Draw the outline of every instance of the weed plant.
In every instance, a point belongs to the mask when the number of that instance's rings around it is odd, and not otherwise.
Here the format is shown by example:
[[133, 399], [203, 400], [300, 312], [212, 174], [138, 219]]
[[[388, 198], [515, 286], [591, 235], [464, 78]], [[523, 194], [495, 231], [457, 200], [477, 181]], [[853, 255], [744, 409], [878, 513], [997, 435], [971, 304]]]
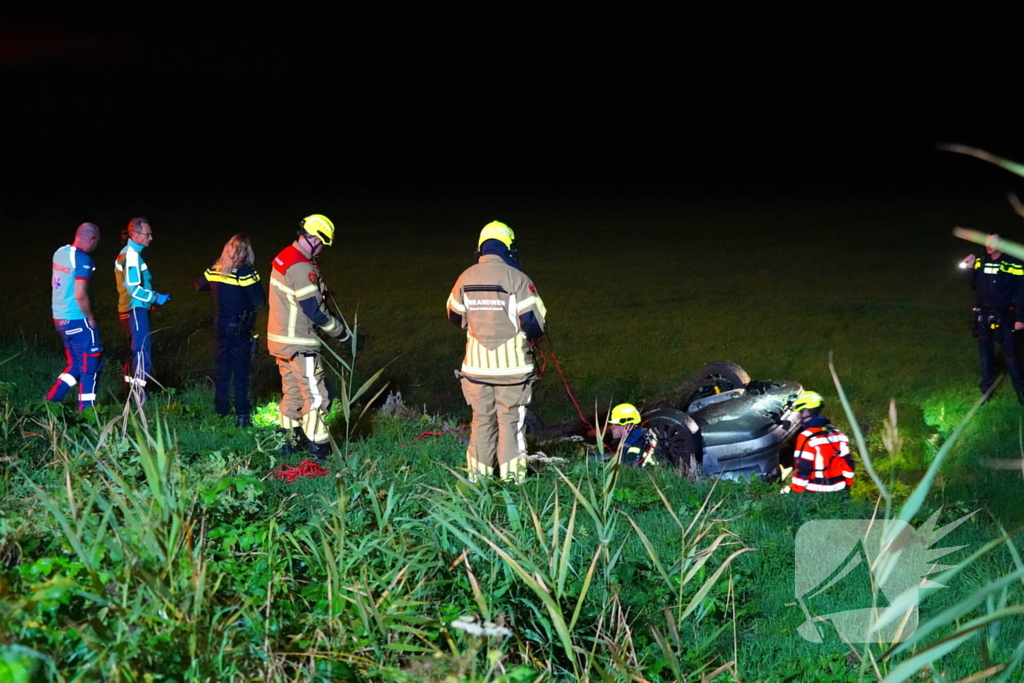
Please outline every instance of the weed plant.
[[[804, 520], [871, 515], [871, 505], [777, 496], [777, 486], [687, 481], [671, 471], [636, 471], [588, 461], [566, 446], [566, 463], [544, 468], [520, 486], [469, 482], [460, 471], [463, 447], [451, 436], [413, 441], [425, 422], [377, 416], [372, 437], [352, 442], [352, 457], [332, 461], [332, 477], [287, 484], [261, 477], [272, 461], [270, 429], [246, 450], [191, 451], [169, 426], [191, 424], [192, 415], [151, 413], [148, 430], [129, 419], [127, 437], [120, 437], [120, 416], [100, 425], [56, 410], [46, 418], [6, 403], [3, 407], [28, 446], [5, 472], [0, 581], [0, 665], [7, 674], [51, 680], [97, 680], [662, 681], [860, 681], [891, 680], [929, 664], [933, 681], [955, 680], [990, 667], [1011, 681], [1024, 639], [1016, 605], [1021, 602], [1017, 551], [993, 524], [966, 526], [956, 536], [976, 551], [949, 590], [927, 596], [918, 638], [891, 652], [881, 645], [859, 650], [841, 642], [807, 643], [795, 635], [803, 616], [791, 607], [793, 535]], [[933, 462], [933, 474], [956, 443], [954, 433]], [[920, 508], [931, 479], [910, 500]], [[920, 517], [904, 506], [907, 519]]]

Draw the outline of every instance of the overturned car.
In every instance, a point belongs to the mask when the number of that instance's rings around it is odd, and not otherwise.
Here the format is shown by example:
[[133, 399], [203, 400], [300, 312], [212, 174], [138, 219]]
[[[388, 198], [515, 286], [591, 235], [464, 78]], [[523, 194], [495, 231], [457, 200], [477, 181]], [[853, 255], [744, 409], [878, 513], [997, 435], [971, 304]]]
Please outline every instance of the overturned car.
[[[680, 397], [651, 403], [641, 408], [642, 426], [653, 430], [658, 438], [656, 457], [662, 464], [686, 468], [695, 463], [703, 474], [735, 479], [755, 476], [765, 480], [774, 480], [780, 475], [780, 458], [786, 466], [792, 463], [792, 441], [799, 429], [799, 420], [791, 408], [792, 400], [804, 390], [798, 382], [753, 381], [739, 365], [729, 361], [715, 361], [705, 365], [686, 383]], [[537, 436], [543, 441], [544, 434], [553, 435], [550, 430], [538, 430]], [[567, 431], [580, 433], [577, 425]], [[559, 430], [565, 436], [566, 428]]]

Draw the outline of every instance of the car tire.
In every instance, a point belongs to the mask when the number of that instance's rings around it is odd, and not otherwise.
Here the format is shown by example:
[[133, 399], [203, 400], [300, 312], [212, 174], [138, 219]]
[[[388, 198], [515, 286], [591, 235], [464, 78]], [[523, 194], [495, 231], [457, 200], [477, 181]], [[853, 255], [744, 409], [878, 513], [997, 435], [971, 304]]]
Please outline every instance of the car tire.
[[710, 362], [701, 367], [693, 376], [692, 384], [695, 388], [685, 402], [684, 409], [693, 401], [710, 395], [744, 387], [750, 382], [750, 377], [742, 367], [730, 361], [721, 360]]
[[691, 416], [682, 411], [671, 408], [662, 408], [645, 415], [643, 426], [652, 429], [658, 437], [658, 449], [655, 454], [661, 463], [676, 467], [689, 467], [691, 457], [699, 464], [702, 459], [702, 444], [698, 425]]

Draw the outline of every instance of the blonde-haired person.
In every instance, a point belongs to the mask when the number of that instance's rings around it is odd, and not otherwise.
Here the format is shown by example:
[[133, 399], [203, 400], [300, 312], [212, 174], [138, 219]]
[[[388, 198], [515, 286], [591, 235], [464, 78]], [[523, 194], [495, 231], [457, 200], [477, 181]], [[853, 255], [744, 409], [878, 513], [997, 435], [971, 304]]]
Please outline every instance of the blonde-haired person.
[[231, 412], [229, 397], [232, 382], [234, 387], [234, 404], [237, 426], [251, 427], [251, 404], [248, 393], [251, 359], [253, 352], [256, 309], [265, 305], [266, 297], [254, 265], [255, 258], [250, 238], [245, 233], [237, 233], [226, 243], [216, 263], [205, 271], [196, 281], [196, 289], [200, 291], [212, 291], [216, 307], [215, 325], [216, 331], [216, 355], [215, 410], [218, 415], [225, 416]]

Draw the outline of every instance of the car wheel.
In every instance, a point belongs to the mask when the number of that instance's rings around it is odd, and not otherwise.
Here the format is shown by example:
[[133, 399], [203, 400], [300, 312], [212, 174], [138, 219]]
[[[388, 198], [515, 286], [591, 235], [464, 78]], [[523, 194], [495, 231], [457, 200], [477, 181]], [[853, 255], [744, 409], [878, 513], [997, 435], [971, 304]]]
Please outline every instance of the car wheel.
[[696, 388], [688, 398], [686, 405], [697, 399], [743, 387], [750, 382], [750, 378], [744, 369], [737, 364], [730, 361], [721, 360], [707, 363], [695, 373], [693, 382]]
[[661, 462], [673, 466], [688, 466], [692, 457], [699, 463], [702, 458], [702, 444], [697, 423], [687, 413], [671, 408], [664, 408], [652, 412], [645, 416], [644, 426], [653, 430], [658, 437], [658, 448], [655, 455]]

